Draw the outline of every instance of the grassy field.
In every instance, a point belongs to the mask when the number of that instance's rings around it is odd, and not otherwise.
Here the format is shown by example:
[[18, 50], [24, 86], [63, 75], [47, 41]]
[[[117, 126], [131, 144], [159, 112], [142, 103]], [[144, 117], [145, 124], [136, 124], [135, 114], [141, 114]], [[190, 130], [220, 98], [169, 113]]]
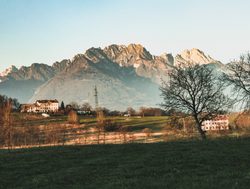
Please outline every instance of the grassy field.
[[122, 188], [176, 188], [210, 188], [249, 188], [250, 184], [250, 138], [242, 138], [240, 139], [225, 139], [202, 141], [189, 141], [146, 144], [101, 145], [87, 146], [76, 146], [54, 147], [37, 148], [14, 150], [10, 152], [4, 150], [0, 150], [0, 188], [22, 188], [26, 189], [33, 188], [102, 188], [113, 189]]
[[[161, 130], [164, 125], [167, 122], [168, 118], [167, 116], [158, 116], [144, 117], [140, 117], [136, 116], [132, 117], [114, 116], [116, 117], [105, 117], [105, 119], [107, 119], [112, 120], [125, 126], [131, 127], [132, 130], [138, 130], [146, 128], [150, 128], [153, 130]], [[20, 126], [36, 126], [50, 124], [55, 124], [66, 123], [67, 121], [67, 116], [63, 115], [59, 116], [52, 116], [48, 118], [44, 118], [40, 115], [18, 114], [16, 112], [15, 117], [19, 117], [18, 124]], [[96, 124], [96, 118], [87, 117], [83, 116], [79, 116], [80, 124], [85, 124], [89, 126], [95, 126]], [[21, 116], [21, 120], [20, 122], [20, 118]]]
[[[122, 126], [126, 126], [130, 128], [130, 130], [135, 131], [141, 130], [145, 128], [149, 128], [153, 130], [153, 131], [157, 131], [162, 130], [162, 129], [167, 122], [168, 118], [167, 116], [160, 116], [142, 117], [136, 117], [138, 116], [132, 117], [123, 117], [119, 116], [121, 117], [107, 117], [104, 119], [108, 119], [112, 120], [117, 123], [121, 124]], [[96, 118], [81, 118], [80, 121], [80, 123], [84, 124], [88, 124], [90, 126], [95, 126], [96, 124]]]

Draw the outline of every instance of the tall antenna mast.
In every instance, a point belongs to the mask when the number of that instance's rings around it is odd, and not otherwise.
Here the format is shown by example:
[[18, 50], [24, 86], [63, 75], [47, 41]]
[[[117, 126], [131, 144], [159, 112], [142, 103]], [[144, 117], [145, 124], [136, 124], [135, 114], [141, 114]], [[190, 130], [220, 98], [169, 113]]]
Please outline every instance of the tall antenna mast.
[[95, 105], [96, 110], [98, 107], [98, 93], [96, 85], [94, 89]]

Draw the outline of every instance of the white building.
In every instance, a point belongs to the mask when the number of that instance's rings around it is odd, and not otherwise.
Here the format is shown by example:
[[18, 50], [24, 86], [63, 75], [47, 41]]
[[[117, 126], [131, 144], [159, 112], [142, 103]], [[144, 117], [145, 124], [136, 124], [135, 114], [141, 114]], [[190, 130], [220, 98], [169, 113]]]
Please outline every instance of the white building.
[[229, 123], [228, 116], [224, 115], [220, 115], [211, 120], [207, 120], [203, 121], [202, 126], [202, 130], [207, 131], [212, 131], [225, 130], [229, 130]]
[[21, 112], [36, 113], [42, 113], [53, 112], [57, 112], [59, 108], [59, 102], [56, 100], [38, 100], [33, 104], [23, 104], [21, 107]]

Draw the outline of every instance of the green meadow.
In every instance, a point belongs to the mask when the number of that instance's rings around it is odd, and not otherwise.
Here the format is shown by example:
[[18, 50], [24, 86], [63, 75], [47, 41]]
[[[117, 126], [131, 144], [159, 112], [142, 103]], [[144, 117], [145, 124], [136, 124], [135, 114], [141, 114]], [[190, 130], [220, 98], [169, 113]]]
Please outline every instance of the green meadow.
[[100, 188], [114, 189], [121, 188], [140, 188], [144, 189], [151, 188], [195, 188], [200, 189], [205, 188], [209, 189], [214, 188], [249, 188], [250, 184], [250, 138], [242, 138], [240, 139], [220, 139], [203, 141], [195, 140], [162, 143], [142, 144], [102, 145], [82, 146], [63, 146], [12, 150], [11, 152], [4, 150], [0, 150], [0, 188], [34, 189], [35, 188], [81, 188], [89, 189]]

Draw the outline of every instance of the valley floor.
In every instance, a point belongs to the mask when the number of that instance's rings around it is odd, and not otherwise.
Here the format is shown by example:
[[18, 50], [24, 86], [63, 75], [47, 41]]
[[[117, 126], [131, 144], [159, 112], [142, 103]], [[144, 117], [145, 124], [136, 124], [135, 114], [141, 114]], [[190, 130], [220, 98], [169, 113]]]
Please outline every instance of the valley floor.
[[145, 189], [150, 188], [195, 188], [199, 189], [206, 188], [249, 188], [250, 182], [250, 138], [240, 138], [238, 139], [218, 139], [203, 141], [194, 140], [163, 143], [141, 144], [133, 144], [70, 146], [64, 146], [23, 149], [17, 149], [10, 152], [6, 150], [0, 150], [0, 188], [22, 188], [27, 189], [32, 188], [90, 188], [102, 188], [113, 189], [122, 188], [141, 188]]
[[[140, 116], [128, 117], [119, 116], [115, 117], [107, 117], [104, 119], [109, 120], [108, 125], [120, 126], [120, 128], [112, 131], [103, 129], [105, 127], [98, 127], [96, 118], [92, 117], [87, 117], [81, 116], [79, 124], [69, 124], [67, 120], [67, 116], [52, 116], [49, 118], [44, 118], [37, 114], [34, 115], [30, 114], [16, 114], [15, 116], [19, 118], [13, 128], [12, 133], [12, 140], [11, 145], [0, 145], [0, 149], [7, 149], [8, 147], [14, 149], [22, 148], [68, 145], [83, 145], [106, 144], [142, 143], [147, 143], [168, 142], [182, 140], [196, 140], [200, 138], [200, 136], [190, 120], [187, 120], [184, 128], [177, 128], [178, 122], [174, 121], [174, 127], [169, 124], [171, 117], [166, 116], [138, 117]], [[230, 130], [212, 131], [208, 131], [207, 135], [209, 139], [218, 138], [231, 138], [250, 137], [250, 130], [248, 125], [245, 129], [244, 127], [236, 129], [232, 127]]]

